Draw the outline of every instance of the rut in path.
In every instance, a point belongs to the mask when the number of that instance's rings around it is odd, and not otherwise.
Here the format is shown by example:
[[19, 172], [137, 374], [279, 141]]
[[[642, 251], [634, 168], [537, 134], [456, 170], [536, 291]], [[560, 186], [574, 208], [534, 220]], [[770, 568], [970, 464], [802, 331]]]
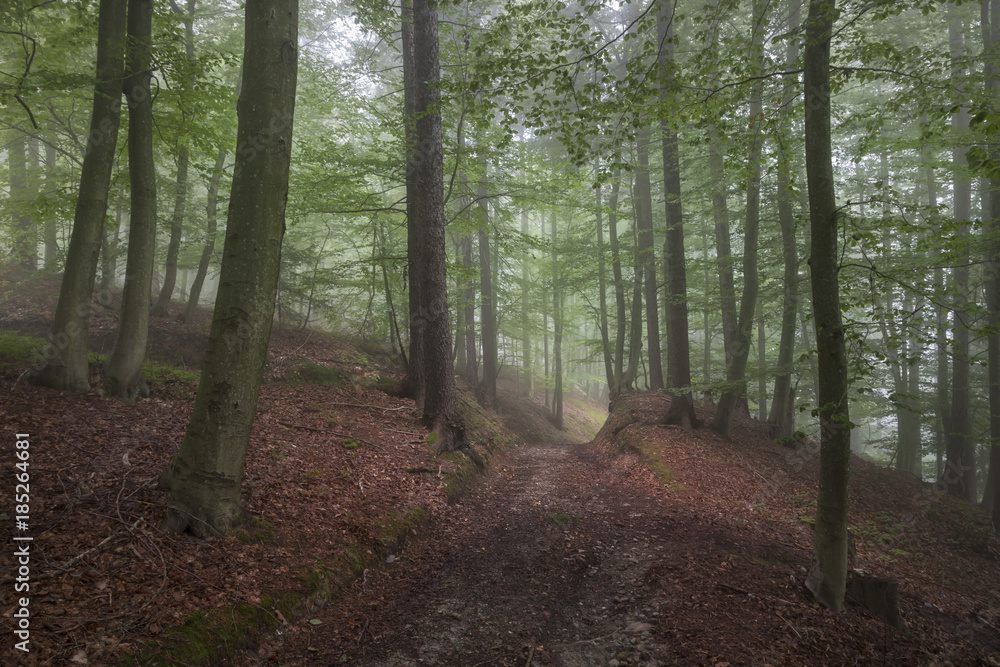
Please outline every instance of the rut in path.
[[660, 665], [668, 651], [651, 634], [670, 601], [650, 592], [644, 574], [669, 549], [661, 513], [666, 500], [633, 483], [634, 468], [613, 464], [589, 445], [544, 445], [518, 447], [503, 468], [497, 470], [435, 526], [431, 535], [418, 541], [378, 573], [367, 573], [362, 590], [323, 610], [321, 625], [288, 635], [281, 646], [271, 647], [269, 657], [283, 664], [352, 664], [378, 666], [429, 665], [560, 665], [569, 666], [631, 664]]

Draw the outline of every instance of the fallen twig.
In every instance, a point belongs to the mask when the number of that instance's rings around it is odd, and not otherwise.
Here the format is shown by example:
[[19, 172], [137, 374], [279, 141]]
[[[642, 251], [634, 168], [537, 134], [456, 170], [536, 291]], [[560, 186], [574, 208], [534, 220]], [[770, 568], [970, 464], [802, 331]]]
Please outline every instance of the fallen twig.
[[292, 428], [296, 428], [309, 431], [333, 435], [344, 438], [352, 439], [356, 441], [379, 449], [383, 449], [380, 445], [363, 439], [357, 436], [335, 431], [321, 429], [304, 425], [296, 424], [282, 421], [278, 421], [279, 424]]

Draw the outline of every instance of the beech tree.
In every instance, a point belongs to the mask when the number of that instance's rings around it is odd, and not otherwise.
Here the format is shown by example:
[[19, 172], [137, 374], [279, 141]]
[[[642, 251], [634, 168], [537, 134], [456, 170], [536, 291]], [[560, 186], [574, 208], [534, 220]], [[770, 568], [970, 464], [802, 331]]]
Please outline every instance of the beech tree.
[[845, 592], [848, 562], [848, 478], [850, 466], [850, 424], [847, 395], [847, 360], [840, 304], [838, 239], [838, 223], [832, 153], [830, 86], [830, 42], [837, 13], [834, 0], [811, 0], [806, 25], [804, 79], [805, 100], [806, 160], [812, 243], [809, 263], [812, 274], [813, 311], [816, 324], [820, 382], [818, 387], [821, 442], [819, 489], [815, 524], [814, 559], [806, 584], [817, 600], [835, 611], [842, 611]]
[[164, 528], [172, 533], [188, 530], [199, 535], [226, 534], [245, 520], [239, 498], [246, 454], [254, 419], [273, 318], [285, 222], [298, 64], [298, 0], [247, 0], [245, 13], [244, 86], [238, 103], [239, 117], [236, 158], [219, 287], [206, 356], [190, 423], [177, 455], [160, 479], [160, 486], [171, 490], [171, 505]]
[[88, 361], [89, 325], [93, 291], [101, 248], [102, 233], [108, 206], [108, 195], [114, 163], [120, 119], [127, 0], [101, 0], [98, 26], [96, 72], [90, 127], [85, 146], [73, 226], [54, 319], [52, 341], [46, 349], [44, 363], [34, 375], [35, 381], [54, 388], [82, 392], [90, 390]]

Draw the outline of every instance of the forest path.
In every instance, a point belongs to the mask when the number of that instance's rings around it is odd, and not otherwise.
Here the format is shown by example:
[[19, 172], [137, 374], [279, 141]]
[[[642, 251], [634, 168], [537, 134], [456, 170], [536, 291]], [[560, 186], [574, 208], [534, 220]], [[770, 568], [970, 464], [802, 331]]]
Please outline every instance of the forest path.
[[662, 560], [671, 542], [662, 518], [665, 499], [651, 495], [650, 487], [634, 483], [635, 467], [613, 464], [591, 445], [542, 444], [521, 446], [432, 528], [431, 534], [413, 543], [390, 564], [367, 574], [316, 616], [302, 619], [278, 643], [265, 647], [254, 663], [276, 660], [283, 665], [346, 663], [377, 666], [429, 665], [560, 665], [568, 667], [617, 664], [658, 665], [667, 650], [650, 636], [666, 600], [643, 580], [654, 561]]

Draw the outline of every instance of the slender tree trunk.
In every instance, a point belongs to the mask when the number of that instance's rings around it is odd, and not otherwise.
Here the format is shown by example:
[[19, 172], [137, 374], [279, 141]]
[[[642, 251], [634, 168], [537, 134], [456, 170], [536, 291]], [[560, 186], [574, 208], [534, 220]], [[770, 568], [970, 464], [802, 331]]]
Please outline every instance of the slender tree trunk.
[[[953, 276], [954, 292], [959, 303], [953, 313], [953, 342], [952, 401], [946, 437], [947, 462], [943, 479], [950, 495], [973, 502], [977, 500], [974, 448], [975, 443], [970, 436], [969, 408], [970, 392], [970, 372], [968, 315], [965, 304], [969, 297], [969, 251], [965, 240], [968, 236], [967, 224], [971, 217], [971, 179], [968, 173], [968, 146], [963, 144], [952, 150], [955, 175], [953, 192], [955, 221], [959, 223], [958, 238], [965, 247], [959, 251]], [[952, 128], [959, 136], [967, 133], [969, 126], [969, 114], [965, 98], [965, 70], [962, 61], [965, 56], [963, 24], [949, 5], [950, 18], [949, 35], [952, 63], [952, 76], [957, 96], [958, 111], [952, 115]]]
[[564, 430], [563, 403], [563, 373], [562, 366], [563, 320], [563, 304], [558, 257], [557, 211], [552, 212], [551, 231], [553, 314], [553, 326], [554, 330], [553, 343], [553, 356], [555, 381], [553, 393], [552, 414], [552, 420], [557, 429]]
[[[55, 215], [46, 215], [44, 220], [43, 229], [44, 255], [44, 266], [46, 271], [53, 272], [58, 271], [58, 239], [57, 220]], [[45, 148], [45, 161], [46, 183], [50, 192], [55, 191], [58, 186], [58, 180], [56, 174], [56, 150], [53, 144], [47, 142]]]
[[663, 390], [662, 364], [660, 356], [660, 343], [657, 286], [657, 278], [652, 213], [652, 204], [648, 157], [649, 131], [640, 129], [636, 142], [637, 162], [635, 181], [636, 219], [638, 230], [638, 244], [639, 262], [643, 269], [643, 277], [648, 356], [649, 362], [649, 389], [656, 390]]
[[424, 334], [426, 325], [421, 293], [423, 285], [420, 273], [422, 259], [419, 254], [421, 221], [417, 219], [416, 203], [419, 196], [417, 189], [419, 185], [418, 173], [425, 156], [420, 154], [416, 133], [416, 101], [418, 82], [415, 71], [414, 36], [414, 25], [412, 0], [401, 0], [401, 37], [404, 98], [404, 131], [406, 171], [405, 177], [407, 220], [407, 268], [409, 279], [408, 303], [409, 339], [410, 352], [405, 385], [419, 409], [424, 405], [426, 386], [424, 348]]
[[[741, 398], [746, 395], [746, 384], [745, 373], [748, 360], [759, 285], [757, 266], [761, 176], [760, 156], [763, 143], [763, 134], [761, 130], [763, 83], [759, 81], [752, 85], [750, 104], [749, 134], [751, 143], [749, 161], [750, 178], [747, 190], [747, 209], [745, 225], [743, 264], [744, 289], [740, 304], [738, 324], [727, 370], [726, 384], [717, 408], [712, 428], [725, 438], [729, 437], [733, 418]], [[763, 41], [767, 18], [765, 6], [762, 0], [753, 0], [753, 32], [750, 57], [754, 72], [763, 71]], [[763, 359], [764, 350], [760, 348], [759, 353]]]
[[[768, 424], [771, 437], [786, 441], [791, 439], [794, 429], [793, 411], [794, 397], [791, 382], [793, 368], [798, 300], [798, 251], [796, 239], [791, 176], [793, 172], [790, 152], [784, 143], [791, 137], [790, 118], [790, 107], [797, 93], [797, 76], [787, 76], [784, 81], [784, 88], [777, 144], [777, 184], [778, 220], [781, 231], [784, 272], [781, 334], [772, 402]], [[801, 24], [800, 4], [797, 0], [788, 0], [789, 31], [796, 32]], [[792, 70], [799, 57], [799, 48], [797, 40], [789, 39], [786, 52], [786, 68]]]
[[[989, 182], [989, 209], [984, 218], [988, 219], [988, 233], [992, 239], [987, 254], [987, 274], [986, 291], [988, 322], [990, 329], [988, 337], [988, 370], [990, 417], [990, 477], [993, 483], [987, 485], [992, 491], [982, 499], [991, 514], [994, 531], [1000, 534], [1000, 246], [1000, 179], [993, 177]], [[994, 106], [1000, 102], [1000, 4], [1000, 0], [983, 1], [983, 25], [986, 67], [985, 74], [988, 97]], [[991, 152], [991, 159], [996, 163], [1000, 163], [1000, 151], [995, 148]]]
[[108, 300], [110, 291], [114, 287], [117, 268], [122, 217], [124, 208], [124, 202], [122, 198], [118, 198], [115, 205], [114, 230], [105, 229], [102, 235], [101, 252], [101, 281], [99, 287], [103, 297]]
[[848, 563], [848, 481], [850, 466], [850, 425], [847, 395], [847, 369], [844, 333], [840, 310], [839, 279], [838, 230], [832, 159], [830, 85], [830, 42], [836, 13], [835, 0], [811, 0], [806, 29], [804, 79], [805, 99], [806, 162], [811, 224], [811, 267], [814, 318], [816, 326], [820, 381], [818, 393], [821, 439], [819, 488], [815, 526], [814, 549], [815, 559], [805, 584], [819, 602], [837, 612], [843, 609]]
[[239, 498], [246, 454], [255, 414], [273, 318], [284, 232], [297, 71], [298, 0], [246, 0], [244, 61], [247, 93], [240, 98], [237, 150], [219, 288], [205, 361], [189, 427], [176, 457], [160, 479], [161, 485], [171, 488], [171, 503], [164, 526], [167, 532], [191, 531], [199, 535], [225, 534], [245, 520]]
[[642, 314], [643, 270], [638, 249], [638, 237], [636, 226], [633, 224], [633, 247], [637, 249], [634, 254], [633, 275], [633, 287], [631, 315], [629, 334], [629, 353], [627, 370], [621, 384], [622, 390], [638, 387], [637, 378], [642, 349]]
[[[661, 122], [664, 177], [664, 193], [667, 227], [664, 250], [668, 305], [667, 315], [668, 371], [673, 398], [664, 419], [666, 423], [692, 427], [698, 425], [691, 393], [691, 377], [688, 329], [689, 331], [686, 282], [686, 265], [682, 208], [678, 131], [666, 121]], [[673, 70], [674, 52], [673, 42], [675, 13], [673, 4], [663, 3], [659, 15], [659, 34], [664, 45], [660, 53], [660, 67], [666, 71]], [[660, 96], [665, 99], [670, 95], [668, 84], [664, 82]]]
[[479, 201], [478, 238], [481, 299], [480, 303], [481, 319], [481, 335], [483, 351], [483, 377], [481, 388], [477, 393], [486, 406], [495, 407], [496, 403], [497, 345], [496, 310], [491, 263], [491, 255], [489, 225], [489, 217], [486, 180], [486, 165], [484, 160], [483, 173], [478, 183], [477, 194]]
[[617, 211], [620, 187], [620, 173], [617, 169], [612, 178], [612, 190], [609, 205], [609, 247], [611, 252], [612, 268], [614, 283], [616, 310], [616, 329], [614, 359], [614, 380], [613, 385], [609, 390], [612, 400], [622, 391], [622, 383], [624, 368], [624, 353], [627, 322], [627, 307], [620, 253], [617, 226], [618, 215]]
[[37, 269], [37, 231], [32, 217], [28, 212], [30, 195], [29, 194], [27, 159], [28, 136], [15, 129], [13, 140], [8, 143], [9, 172], [10, 180], [10, 199], [13, 204], [11, 208], [11, 227], [12, 265], [24, 272], [32, 272]]
[[51, 387], [80, 392], [89, 391], [88, 344], [90, 308], [107, 208], [108, 193], [115, 156], [121, 109], [121, 78], [124, 71], [124, 51], [122, 47], [125, 38], [127, 5], [125, 0], [101, 0], [99, 14], [95, 89], [90, 128], [87, 140], [73, 225], [54, 321], [52, 342], [46, 349], [44, 358], [36, 367], [35, 381]]
[[[726, 367], [729, 367], [732, 361], [738, 326], [735, 284], [731, 248], [728, 203], [728, 184], [725, 171], [725, 139], [716, 123], [711, 125], [709, 132], [709, 167], [712, 186], [713, 212], [722, 324]], [[722, 9], [722, 0], [716, 0], [710, 9], [711, 15], [707, 33], [709, 48], [715, 52], [719, 46], [719, 31]], [[719, 77], [713, 73], [710, 77], [713, 86], [717, 84]]]
[[206, 209], [206, 239], [205, 243], [183, 316], [184, 322], [190, 322], [193, 318], [197, 308], [214, 252], [217, 238], [217, 226], [219, 193], [227, 152], [226, 148], [221, 148], [218, 152], [211, 180], [208, 189]]
[[[762, 423], [766, 422], [767, 416], [767, 396], [766, 394], [767, 382], [766, 338], [765, 331], [765, 323], [763, 317], [759, 318], [757, 323], [758, 341], [758, 420]], [[757, 311], [760, 313], [762, 308], [762, 304], [758, 303]]]
[[[171, 221], [170, 234], [165, 265], [164, 281], [157, 299], [150, 311], [150, 316], [166, 316], [174, 291], [178, 269], [178, 263], [187, 197], [187, 185], [190, 156], [187, 137], [182, 137], [177, 148], [177, 165], [174, 208]], [[196, 0], [187, 0], [187, 11], [182, 18], [185, 28], [185, 47], [187, 62], [191, 63], [194, 58], [194, 38], [193, 25], [196, 6]], [[188, 82], [183, 79], [180, 93], [181, 101], [190, 94]], [[191, 119], [182, 102], [181, 108], [182, 122]]]
[[164, 279], [157, 301], [150, 310], [150, 316], [168, 316], [168, 308], [174, 292], [178, 268], [178, 260], [183, 229], [187, 191], [189, 152], [185, 144], [178, 148], [175, 201], [171, 224], [170, 238], [167, 251]]
[[[521, 260], [521, 319], [523, 372], [525, 379], [524, 395], [528, 397], [532, 396], [534, 392], [534, 384], [529, 312], [530, 284], [530, 271], [527, 253]], [[528, 209], [521, 209], [521, 231], [523, 236], [527, 237], [529, 229]]]
[[156, 238], [156, 181], [152, 141], [153, 135], [152, 100], [150, 88], [150, 78], [153, 0], [129, 0], [128, 17], [128, 69], [124, 83], [124, 92], [129, 106], [129, 171], [131, 194], [130, 228], [125, 280], [119, 325], [114, 346], [104, 366], [109, 392], [120, 399], [148, 395], [148, 389], [142, 377], [142, 366], [146, 352], [150, 298]]
[[[595, 189], [595, 200], [597, 243], [599, 300], [598, 327], [601, 339], [605, 374], [609, 391], [613, 388], [615, 380], [611, 347], [609, 338], [606, 267], [604, 235], [602, 189], [599, 184]], [[600, 160], [595, 158], [595, 178], [600, 168]]]

